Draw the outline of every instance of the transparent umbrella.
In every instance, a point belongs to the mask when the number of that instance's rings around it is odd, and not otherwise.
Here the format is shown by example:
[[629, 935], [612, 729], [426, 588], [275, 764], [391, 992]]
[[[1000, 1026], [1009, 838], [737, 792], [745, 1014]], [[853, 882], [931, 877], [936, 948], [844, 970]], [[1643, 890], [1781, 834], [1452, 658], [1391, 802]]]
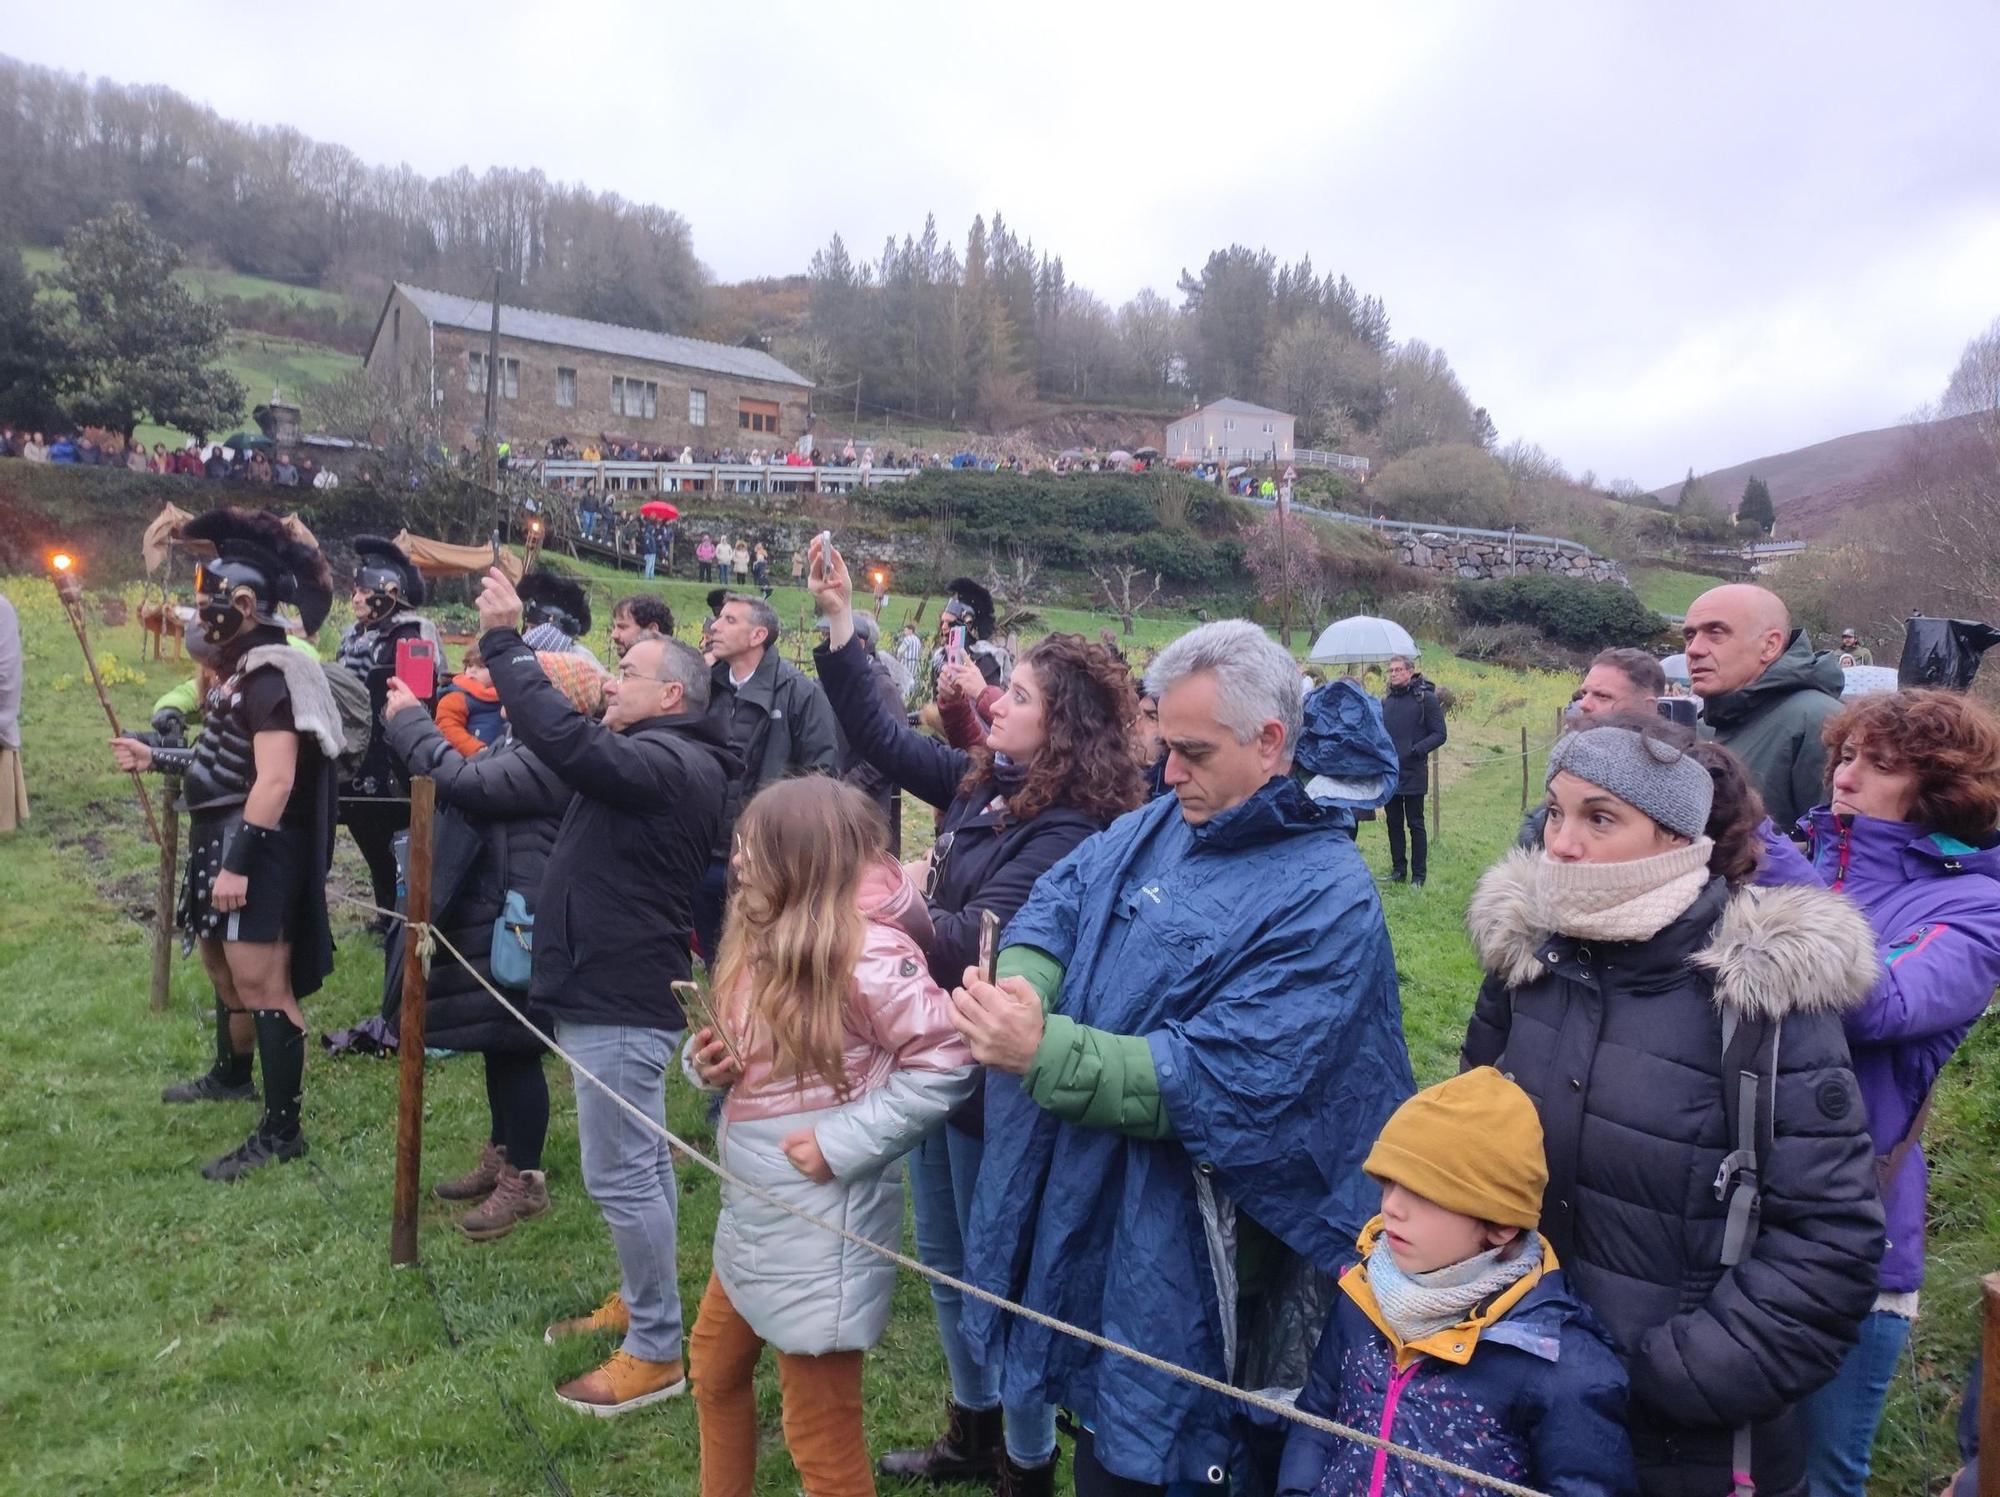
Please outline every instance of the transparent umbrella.
[[1409, 633], [1400, 625], [1391, 620], [1374, 616], [1358, 615], [1337, 621], [1326, 628], [1315, 642], [1307, 658], [1316, 664], [1379, 664], [1398, 654], [1415, 660], [1420, 652]]

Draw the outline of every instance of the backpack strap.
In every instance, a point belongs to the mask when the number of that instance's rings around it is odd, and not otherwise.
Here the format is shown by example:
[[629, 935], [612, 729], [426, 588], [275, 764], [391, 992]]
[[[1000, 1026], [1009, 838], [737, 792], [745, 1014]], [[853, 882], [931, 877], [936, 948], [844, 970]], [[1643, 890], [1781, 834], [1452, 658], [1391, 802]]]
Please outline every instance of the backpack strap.
[[1919, 1141], [1928, 1121], [1935, 1098], [1936, 1087], [1934, 1083], [1926, 1094], [1904, 1135], [1887, 1154], [1875, 1156], [1875, 1164], [1879, 1193], [1885, 1196], [1891, 1183]]
[[[1741, 1026], [1738, 1011], [1725, 1008], [1722, 1017], [1722, 1055], [1721, 1076], [1725, 1113], [1735, 1145], [1720, 1165], [1714, 1185], [1716, 1198], [1727, 1203], [1720, 1263], [1730, 1269], [1747, 1259], [1756, 1239], [1761, 1212], [1761, 1168], [1766, 1131], [1762, 1111], [1764, 1095], [1762, 1057], [1768, 1047], [1770, 1080], [1768, 1095], [1772, 1130], [1775, 1126], [1776, 1065], [1783, 1020], [1753, 1027], [1746, 1036], [1747, 1055], [1736, 1044]], [[1753, 1497], [1754, 1430], [1747, 1424], [1733, 1431], [1731, 1497]], [[1739, 1055], [1732, 1078], [1731, 1053]]]

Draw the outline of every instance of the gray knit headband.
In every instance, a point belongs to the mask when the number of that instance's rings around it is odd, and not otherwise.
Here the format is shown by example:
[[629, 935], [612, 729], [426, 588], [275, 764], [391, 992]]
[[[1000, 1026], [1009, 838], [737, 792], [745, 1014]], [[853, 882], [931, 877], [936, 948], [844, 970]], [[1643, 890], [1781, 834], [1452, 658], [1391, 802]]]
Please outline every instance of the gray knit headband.
[[1565, 734], [1551, 752], [1545, 786], [1563, 770], [1622, 799], [1668, 830], [1693, 840], [1704, 834], [1713, 798], [1713, 783], [1707, 769], [1675, 745], [1631, 729], [1604, 725]]

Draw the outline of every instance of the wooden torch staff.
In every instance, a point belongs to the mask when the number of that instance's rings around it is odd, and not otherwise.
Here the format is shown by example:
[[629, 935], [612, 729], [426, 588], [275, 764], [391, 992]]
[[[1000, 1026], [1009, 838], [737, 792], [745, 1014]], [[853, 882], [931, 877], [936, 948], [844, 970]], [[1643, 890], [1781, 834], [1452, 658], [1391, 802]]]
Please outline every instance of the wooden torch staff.
[[422, 1138], [427, 972], [419, 929], [430, 921], [434, 796], [434, 781], [425, 775], [411, 780], [411, 816], [407, 848], [403, 978], [398, 1046], [399, 1076], [395, 1174], [390, 1255], [391, 1266], [411, 1266], [418, 1261], [417, 1230]]
[[163, 1012], [168, 1006], [176, 899], [178, 818], [175, 806], [180, 782], [178, 777], [167, 777], [164, 803], [165, 817], [159, 844], [160, 852], [156, 891], [155, 924], [152, 936], [150, 1006], [152, 1012]]
[[[55, 589], [76, 634], [98, 697], [115, 738], [122, 733], [116, 715], [110, 702], [90, 646], [83, 614], [80, 584], [74, 570], [74, 558], [60, 551], [51, 558], [52, 579]], [[147, 821], [150, 837], [157, 844], [161, 842], [161, 833], [143, 779], [138, 771], [128, 771]]]
[[1979, 1497], [2000, 1497], [2000, 1273], [1985, 1275], [1981, 1280], [1981, 1298], [1983, 1310], [1983, 1347], [1979, 1414], [1980, 1464], [1978, 1487]]

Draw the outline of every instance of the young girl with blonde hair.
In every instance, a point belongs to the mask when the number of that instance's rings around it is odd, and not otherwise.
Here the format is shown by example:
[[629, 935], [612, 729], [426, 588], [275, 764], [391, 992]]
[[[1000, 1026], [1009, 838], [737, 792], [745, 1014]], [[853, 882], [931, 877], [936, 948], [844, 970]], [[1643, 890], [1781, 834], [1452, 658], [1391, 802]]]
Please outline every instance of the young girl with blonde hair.
[[[902, 1217], [901, 1157], [971, 1093], [975, 1070], [924, 955], [931, 926], [923, 898], [887, 850], [883, 820], [864, 794], [828, 777], [778, 781], [753, 799], [737, 825], [730, 913], [716, 968], [714, 1015], [742, 1055], [740, 1063], [710, 1027], [692, 1035], [683, 1058], [698, 1085], [725, 1088], [717, 1151], [729, 1172], [774, 1197], [886, 1247], [899, 1242]], [[790, 1215], [741, 1187], [725, 1183], [709, 1281], [689, 1345], [700, 1434], [702, 1497], [748, 1497], [754, 1490], [757, 1442], [753, 1373], [766, 1342], [777, 1352], [787, 1444], [809, 1497], [844, 1497], [875, 1492], [861, 1420], [861, 1357], [887, 1326], [896, 1269], [887, 1260]]]

